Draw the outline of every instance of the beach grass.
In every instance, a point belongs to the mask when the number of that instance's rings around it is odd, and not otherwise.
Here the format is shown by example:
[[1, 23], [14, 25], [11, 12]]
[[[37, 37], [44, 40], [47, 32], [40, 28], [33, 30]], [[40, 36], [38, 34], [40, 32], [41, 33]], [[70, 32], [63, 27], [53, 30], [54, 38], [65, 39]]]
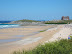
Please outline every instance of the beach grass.
[[43, 44], [45, 45], [40, 45], [36, 47], [36, 48], [32, 50], [26, 51], [22, 50], [24, 51], [16, 51], [12, 54], [72, 54], [72, 38], [68, 40], [67, 39], [63, 39], [59, 41], [48, 43]]
[[41, 30], [43, 31], [39, 31], [39, 32], [43, 32], [47, 30]]

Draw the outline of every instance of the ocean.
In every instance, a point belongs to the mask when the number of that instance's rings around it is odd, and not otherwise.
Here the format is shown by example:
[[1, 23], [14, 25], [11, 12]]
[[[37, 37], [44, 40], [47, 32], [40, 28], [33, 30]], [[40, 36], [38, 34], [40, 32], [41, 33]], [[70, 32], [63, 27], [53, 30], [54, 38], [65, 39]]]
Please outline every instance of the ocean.
[[10, 23], [12, 21], [0, 21], [0, 25], [2, 23]]
[[20, 26], [17, 24], [2, 24], [4, 23], [8, 23], [12, 21], [0, 21], [0, 29], [7, 28], [11, 28]]

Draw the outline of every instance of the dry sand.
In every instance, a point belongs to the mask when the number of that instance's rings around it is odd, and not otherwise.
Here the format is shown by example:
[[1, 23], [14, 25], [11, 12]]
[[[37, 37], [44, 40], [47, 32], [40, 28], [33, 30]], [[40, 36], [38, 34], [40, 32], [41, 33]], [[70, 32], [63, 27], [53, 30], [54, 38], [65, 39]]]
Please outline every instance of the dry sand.
[[[19, 38], [23, 38], [19, 41], [16, 41], [3, 44], [0, 45], [0, 54], [9, 54], [13, 52], [13, 51], [22, 50], [22, 49], [27, 50], [35, 48], [37, 45], [42, 44], [49, 41], [53, 41], [57, 39], [58, 39], [58, 37], [64, 38], [68, 38], [67, 37], [70, 33], [70, 28], [66, 29], [68, 28], [64, 26], [66, 25], [52, 25], [48, 26], [29, 26], [26, 28], [27, 27], [23, 28], [12, 28], [4, 29], [0, 29], [0, 33], [1, 32], [5, 34], [0, 34], [0, 39], [6, 39]], [[24, 35], [24, 37], [12, 37], [15, 35]], [[38, 32], [42, 30], [46, 30], [46, 31], [34, 34], [32, 33], [37, 32]], [[49, 28], [50, 28], [50, 29], [49, 30]], [[64, 36], [63, 37], [63, 35], [64, 35]]]
[[60, 29], [60, 31], [53, 35], [53, 37], [49, 40], [45, 42], [50, 42], [57, 41], [63, 39], [68, 39], [68, 36], [72, 34], [72, 25], [70, 24], [68, 25], [64, 25], [63, 28]]

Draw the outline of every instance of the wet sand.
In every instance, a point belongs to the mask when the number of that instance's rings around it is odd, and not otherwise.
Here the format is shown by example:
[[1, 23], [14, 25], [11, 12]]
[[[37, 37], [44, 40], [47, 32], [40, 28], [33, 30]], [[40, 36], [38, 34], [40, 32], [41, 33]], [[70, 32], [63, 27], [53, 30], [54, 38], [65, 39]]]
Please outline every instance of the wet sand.
[[[11, 41], [2, 43], [0, 43], [0, 54], [11, 54], [13, 51], [22, 50], [22, 49], [27, 50], [35, 48], [37, 45], [41, 44], [50, 39], [51, 39], [54, 34], [60, 31], [60, 27], [61, 28], [64, 26], [62, 25], [50, 25], [48, 26], [27, 26], [19, 28], [12, 28], [4, 29], [0, 29], [0, 34], [1, 32], [0, 36], [0, 40], [4, 40], [8, 39], [6, 40], [10, 39], [8, 40], [12, 39], [10, 40], [14, 39], [18, 39], [20, 40], [16, 40], [14, 41], [15, 40]], [[38, 32], [43, 30], [47, 30], [43, 32]], [[17, 36], [18, 36], [18, 37], [17, 38]]]

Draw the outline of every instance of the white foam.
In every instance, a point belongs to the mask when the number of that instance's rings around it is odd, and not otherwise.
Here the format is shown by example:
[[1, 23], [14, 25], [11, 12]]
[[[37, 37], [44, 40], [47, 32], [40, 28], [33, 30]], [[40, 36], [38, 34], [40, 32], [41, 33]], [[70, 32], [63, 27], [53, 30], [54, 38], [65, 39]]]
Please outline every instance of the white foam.
[[20, 26], [18, 25], [0, 25], [0, 28], [4, 28], [15, 27]]

